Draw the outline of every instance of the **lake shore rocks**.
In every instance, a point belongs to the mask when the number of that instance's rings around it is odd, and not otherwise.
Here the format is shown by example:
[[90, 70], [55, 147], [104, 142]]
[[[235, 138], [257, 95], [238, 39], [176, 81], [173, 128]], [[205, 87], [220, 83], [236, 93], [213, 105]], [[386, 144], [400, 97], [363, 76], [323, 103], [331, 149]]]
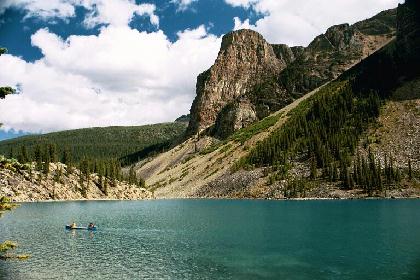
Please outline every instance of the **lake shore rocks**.
[[[90, 175], [89, 181], [81, 181], [79, 177], [80, 171], [75, 169], [70, 173], [67, 172], [67, 166], [60, 163], [50, 163], [50, 173], [46, 175], [34, 170], [12, 170], [5, 168], [0, 168], [0, 197], [4, 196], [8, 197], [17, 202], [46, 201], [75, 200], [106, 200], [110, 199], [125, 200], [130, 200], [149, 199], [153, 198], [152, 192], [134, 185], [131, 185], [125, 182], [116, 181], [113, 183], [108, 180], [103, 180], [100, 183], [100, 178], [95, 174]], [[58, 171], [61, 175], [57, 176]]]

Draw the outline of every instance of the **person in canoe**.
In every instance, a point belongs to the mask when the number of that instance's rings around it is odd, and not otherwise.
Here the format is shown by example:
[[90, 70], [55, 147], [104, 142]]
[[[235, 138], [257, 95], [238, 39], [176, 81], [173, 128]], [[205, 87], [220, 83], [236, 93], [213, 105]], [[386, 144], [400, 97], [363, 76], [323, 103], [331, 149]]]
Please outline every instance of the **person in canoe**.
[[95, 227], [94, 223], [89, 223], [88, 228], [89, 229], [94, 229]]
[[76, 223], [74, 221], [70, 224], [70, 228], [74, 229], [75, 228], [77, 227]]

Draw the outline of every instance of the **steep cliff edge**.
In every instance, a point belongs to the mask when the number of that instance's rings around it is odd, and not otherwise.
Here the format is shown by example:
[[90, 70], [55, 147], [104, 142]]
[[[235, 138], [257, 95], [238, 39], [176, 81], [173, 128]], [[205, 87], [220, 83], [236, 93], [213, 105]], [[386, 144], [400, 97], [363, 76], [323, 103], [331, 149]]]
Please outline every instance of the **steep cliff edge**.
[[[272, 46], [266, 42], [262, 36], [255, 31], [247, 30], [241, 30], [226, 34], [223, 38], [220, 51], [214, 65], [208, 70], [198, 76], [196, 88], [197, 96], [192, 104], [191, 113], [191, 117], [187, 131], [188, 135], [193, 135], [214, 124], [219, 113], [224, 107], [234, 101], [238, 101], [246, 95], [251, 88], [264, 78], [277, 75], [287, 65], [277, 58]], [[255, 116], [250, 115], [244, 123], [256, 121]]]
[[314, 39], [307, 47], [290, 47], [286, 45], [269, 45], [260, 34], [250, 30], [240, 30], [229, 33], [223, 37], [221, 49], [214, 65], [208, 70], [198, 76], [196, 89], [197, 95], [191, 107], [191, 117], [187, 131], [188, 136], [199, 133], [206, 129], [207, 134], [221, 138], [226, 138], [235, 131], [263, 118], [287, 105], [297, 98], [331, 80], [335, 78], [356, 63], [386, 44], [394, 37], [396, 24], [396, 10], [385, 11], [370, 19], [352, 25], [344, 24], [331, 27], [323, 34]]

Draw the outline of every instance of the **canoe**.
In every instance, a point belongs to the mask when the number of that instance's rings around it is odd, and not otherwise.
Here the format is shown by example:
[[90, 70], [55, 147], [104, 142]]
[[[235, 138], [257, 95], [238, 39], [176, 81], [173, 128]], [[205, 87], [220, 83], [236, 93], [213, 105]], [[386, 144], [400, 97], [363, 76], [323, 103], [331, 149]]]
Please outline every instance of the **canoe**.
[[89, 230], [93, 231], [97, 229], [95, 225], [93, 228], [85, 227], [76, 227], [72, 228], [70, 225], [66, 225], [65, 228], [68, 230]]

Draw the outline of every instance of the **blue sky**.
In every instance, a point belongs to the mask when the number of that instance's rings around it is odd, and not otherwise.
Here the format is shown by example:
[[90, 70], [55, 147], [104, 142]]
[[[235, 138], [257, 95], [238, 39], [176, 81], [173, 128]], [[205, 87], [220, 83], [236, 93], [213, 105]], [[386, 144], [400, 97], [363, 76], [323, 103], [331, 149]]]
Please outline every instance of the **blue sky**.
[[8, 97], [0, 102], [0, 120], [4, 125], [0, 134], [0, 140], [27, 133], [39, 133], [85, 127], [119, 125], [138, 125], [175, 120], [177, 116], [188, 113], [191, 103], [194, 98], [196, 76], [211, 66], [217, 56], [222, 35], [234, 29], [249, 28], [258, 31], [271, 43], [285, 43], [291, 45], [306, 45], [317, 35], [324, 32], [331, 25], [347, 22], [352, 23], [372, 16], [384, 9], [395, 8], [400, 0], [362, 0], [342, 1], [316, 0], [173, 0], [169, 1], [99, 0], [0, 0], [0, 46], [8, 48], [9, 53], [0, 57], [0, 86], [8, 85], [20, 88], [20, 95]]
[[[159, 26], [152, 25], [146, 16], [134, 16], [129, 26], [139, 30], [151, 32], [159, 30], [163, 30], [172, 42], [177, 39], [177, 32], [190, 28], [194, 28], [203, 24], [207, 27], [207, 31], [218, 36], [222, 35], [232, 30], [234, 26], [233, 18], [237, 17], [243, 20], [250, 19], [252, 23], [264, 16], [257, 13], [251, 9], [239, 6], [235, 7], [229, 5], [223, 0], [209, 0], [193, 2], [182, 10], [176, 2], [159, 0], [146, 2], [156, 4], [156, 9], [155, 13], [159, 18]], [[42, 58], [42, 54], [40, 49], [31, 45], [31, 35], [40, 29], [46, 27], [53, 33], [65, 38], [71, 35], [98, 35], [102, 24], [88, 29], [83, 23], [84, 18], [87, 16], [88, 10], [80, 6], [75, 8], [75, 15], [64, 19], [59, 17], [45, 20], [35, 17], [24, 18], [28, 14], [24, 9], [12, 6], [6, 10], [1, 16], [0, 33], [0, 45], [8, 48], [9, 53], [14, 55], [21, 56], [27, 61], [32, 61]], [[136, 3], [147, 3], [144, 1], [136, 1]]]

